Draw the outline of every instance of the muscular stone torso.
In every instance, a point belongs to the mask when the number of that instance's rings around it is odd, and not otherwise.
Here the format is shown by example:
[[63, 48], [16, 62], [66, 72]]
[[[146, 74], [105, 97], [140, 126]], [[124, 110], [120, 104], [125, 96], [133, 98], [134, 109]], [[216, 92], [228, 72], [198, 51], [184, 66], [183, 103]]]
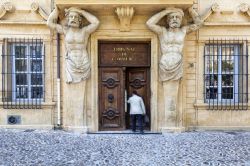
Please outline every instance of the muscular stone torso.
[[186, 34], [185, 33], [182, 29], [179, 29], [179, 31], [172, 32], [168, 30], [165, 28], [163, 28], [163, 32], [161, 36], [160, 35], [161, 49], [163, 55], [167, 53], [179, 53], [181, 54], [183, 48], [184, 40]]
[[160, 76], [162, 81], [171, 80], [177, 80], [181, 78], [182, 74], [182, 52], [186, 33], [184, 29], [179, 28], [173, 32], [164, 28], [162, 28], [162, 32], [159, 36], [162, 54], [162, 56], [160, 60]]
[[86, 50], [87, 42], [86, 38], [88, 38], [88, 37], [84, 31], [84, 29], [78, 29], [68, 28], [70, 29], [65, 29], [65, 44], [67, 52], [66, 57], [67, 68], [68, 74], [68, 82], [75, 81], [73, 82], [78, 82], [87, 78], [89, 74], [90, 68], [90, 64], [87, 52]]

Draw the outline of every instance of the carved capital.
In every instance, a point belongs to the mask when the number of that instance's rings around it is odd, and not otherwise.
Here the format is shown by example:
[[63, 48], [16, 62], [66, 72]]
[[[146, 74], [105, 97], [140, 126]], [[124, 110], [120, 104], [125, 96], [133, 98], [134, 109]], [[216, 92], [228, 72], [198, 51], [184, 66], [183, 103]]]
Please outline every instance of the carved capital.
[[243, 4], [239, 5], [239, 10], [243, 13], [249, 14], [247, 15], [250, 16], [250, 6], [248, 4], [242, 3]]
[[48, 18], [48, 15], [42, 7], [40, 7], [38, 2], [33, 2], [31, 5], [31, 10], [32, 12], [36, 12], [36, 13], [40, 14], [41, 17], [45, 20], [49, 19]]
[[15, 9], [12, 3], [10, 2], [5, 2], [4, 4], [0, 5], [0, 19], [8, 12], [13, 12]]
[[220, 10], [220, 8], [218, 4], [216, 3], [215, 2], [204, 16], [203, 14], [202, 20], [205, 21], [211, 14], [215, 12], [219, 12]]
[[115, 11], [120, 21], [120, 31], [124, 32], [129, 31], [130, 31], [130, 26], [132, 18], [134, 14], [134, 12], [135, 12], [133, 7], [117, 7]]

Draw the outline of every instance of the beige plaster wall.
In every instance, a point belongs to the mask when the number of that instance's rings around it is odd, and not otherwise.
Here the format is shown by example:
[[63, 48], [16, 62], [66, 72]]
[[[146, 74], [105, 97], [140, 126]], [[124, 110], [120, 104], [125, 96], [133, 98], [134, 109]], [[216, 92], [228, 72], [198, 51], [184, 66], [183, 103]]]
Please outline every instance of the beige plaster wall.
[[[34, 38], [34, 39], [38, 38], [43, 40], [45, 47], [45, 101], [42, 105], [42, 109], [4, 109], [3, 106], [2, 100], [0, 101], [0, 127], [9, 128], [22, 128], [24, 129], [29, 128], [50, 129], [54, 127], [54, 110], [55, 106], [54, 93], [54, 83], [53, 79], [55, 75], [53, 56], [54, 56], [53, 43], [52, 37], [50, 31], [47, 27], [44, 18], [40, 14], [36, 12], [32, 12], [30, 6], [33, 1], [31, 0], [20, 1], [16, 0], [10, 0], [6, 1], [4, 0], [0, 2], [0, 5], [2, 5], [6, 2], [10, 2], [14, 8], [14, 12], [7, 12], [0, 20], [0, 51], [2, 54], [3, 39], [8, 38], [24, 38], [29, 39]], [[19, 115], [21, 118], [21, 125], [7, 125], [7, 117], [10, 115]], [[45, 12], [49, 13], [51, 9], [50, 0], [44, 0], [42, 1], [35, 1], [39, 3], [39, 6], [43, 8]], [[0, 83], [0, 89], [2, 92], [2, 85], [1, 76]], [[2, 65], [2, 56], [0, 62]], [[0, 73], [2, 73], [2, 67]], [[0, 93], [0, 98], [2, 99], [1, 95]]]
[[[250, 115], [249, 110], [239, 110], [239, 111], [231, 109], [232, 110], [208, 110], [208, 104], [204, 103], [203, 87], [204, 77], [203, 79], [204, 67], [203, 51], [206, 40], [207, 41], [210, 39], [250, 39], [250, 30], [249, 25], [250, 17], [246, 14], [242, 13], [239, 9], [239, 5], [243, 3], [250, 4], [250, 0], [231, 0], [233, 1], [225, 0], [209, 0], [205, 1], [199, 0], [199, 10], [202, 12], [206, 10], [214, 3], [218, 3], [220, 10], [219, 12], [211, 14], [209, 18], [205, 22], [205, 26], [199, 30], [197, 37], [196, 48], [196, 57], [194, 57], [196, 60], [196, 66], [195, 73], [194, 77], [196, 78], [195, 83], [192, 87], [187, 87], [194, 90], [195, 93], [189, 93], [189, 96], [194, 96], [194, 100], [187, 98], [186, 125], [191, 129], [203, 129], [207, 130], [209, 129], [214, 130], [220, 129], [224, 130], [243, 129], [250, 130]], [[224, 11], [229, 11], [228, 13]]]

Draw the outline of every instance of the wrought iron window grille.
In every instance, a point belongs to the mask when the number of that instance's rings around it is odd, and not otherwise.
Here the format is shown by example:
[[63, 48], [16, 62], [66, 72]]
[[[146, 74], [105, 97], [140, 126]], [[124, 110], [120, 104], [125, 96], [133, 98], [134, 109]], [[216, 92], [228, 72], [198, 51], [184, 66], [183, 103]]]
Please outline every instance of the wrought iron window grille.
[[45, 48], [42, 39], [10, 39], [8, 38], [4, 40], [2, 55], [2, 96], [3, 108], [8, 109], [41, 109], [41, 105], [45, 100], [45, 86], [44, 82], [45, 72], [44, 68], [45, 64]]
[[222, 40], [214, 39], [206, 42], [204, 49], [204, 102], [208, 104], [208, 110], [248, 110], [248, 40]]

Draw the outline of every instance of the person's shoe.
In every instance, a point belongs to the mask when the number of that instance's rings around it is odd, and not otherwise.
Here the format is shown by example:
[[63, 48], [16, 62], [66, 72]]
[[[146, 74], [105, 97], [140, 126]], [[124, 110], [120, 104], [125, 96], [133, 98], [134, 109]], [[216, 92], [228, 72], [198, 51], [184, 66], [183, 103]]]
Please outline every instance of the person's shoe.
[[132, 132], [136, 132], [136, 130], [132, 130]]
[[140, 131], [140, 134], [144, 134], [144, 131]]

